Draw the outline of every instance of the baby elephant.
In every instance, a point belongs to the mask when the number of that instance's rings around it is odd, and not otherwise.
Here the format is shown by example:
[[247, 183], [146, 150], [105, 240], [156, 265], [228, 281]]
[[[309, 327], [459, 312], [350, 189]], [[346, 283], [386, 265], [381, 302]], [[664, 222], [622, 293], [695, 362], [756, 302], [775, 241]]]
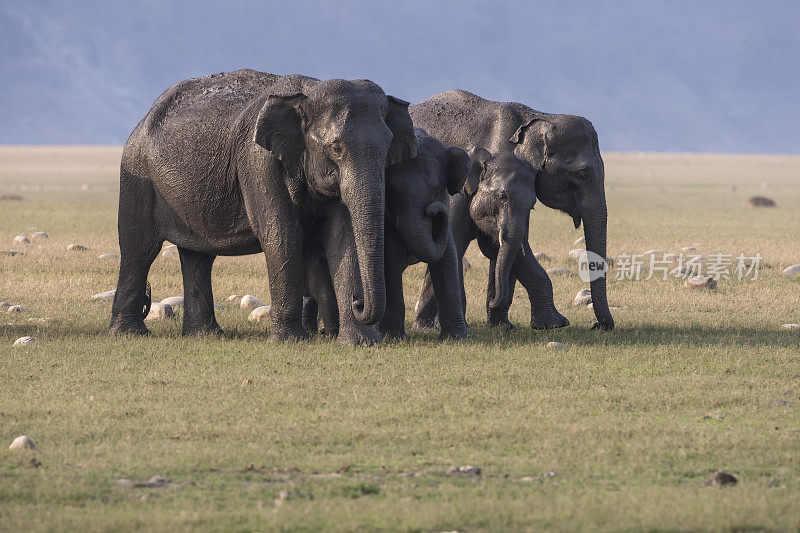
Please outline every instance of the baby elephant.
[[[459, 271], [459, 258], [451, 230], [447, 210], [450, 194], [457, 194], [463, 187], [471, 166], [470, 159], [465, 151], [456, 147], [447, 147], [417, 127], [417, 157], [386, 168], [386, 214], [384, 256], [386, 287], [386, 311], [377, 329], [384, 337], [405, 338], [405, 303], [403, 294], [402, 275], [407, 266], [420, 262], [427, 262], [430, 281], [440, 315], [441, 339], [463, 339], [469, 335], [462, 301], [463, 288]], [[322, 262], [308, 256], [307, 290], [318, 303], [320, 320], [324, 331], [334, 333], [339, 327], [337, 320], [337, 304]], [[304, 313], [304, 323], [308, 329], [316, 329], [316, 314], [313, 301], [306, 301]], [[352, 342], [349, 334], [343, 339], [340, 331], [339, 338], [344, 342]], [[353, 292], [358, 295], [361, 288], [356, 288]], [[369, 342], [376, 339], [356, 339]]]
[[[477, 239], [481, 251], [490, 261], [490, 272], [487, 296], [487, 323], [490, 327], [502, 325], [510, 329], [515, 328], [508, 318], [508, 310], [511, 304], [515, 282], [518, 278], [528, 292], [531, 303], [531, 327], [535, 329], [557, 328], [569, 325], [569, 321], [558, 312], [554, 306], [552, 283], [544, 270], [535, 259], [528, 243], [530, 213], [536, 201], [534, 186], [536, 173], [532, 166], [509, 153], [503, 153], [493, 156], [483, 148], [473, 148], [469, 153], [472, 160], [472, 168], [461, 193], [451, 198], [449, 208], [449, 218], [459, 258], [459, 274], [463, 276], [461, 265], [465, 251], [472, 240]], [[415, 317], [415, 327], [432, 327], [437, 315], [436, 287], [430, 276], [426, 276]], [[466, 310], [466, 296], [462, 291], [462, 303]]]

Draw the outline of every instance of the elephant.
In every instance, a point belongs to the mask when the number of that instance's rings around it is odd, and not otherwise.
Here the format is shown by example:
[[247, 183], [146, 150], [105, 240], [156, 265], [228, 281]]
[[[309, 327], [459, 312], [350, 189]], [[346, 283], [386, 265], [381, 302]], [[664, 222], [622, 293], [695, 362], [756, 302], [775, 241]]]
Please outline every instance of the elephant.
[[[597, 134], [591, 122], [582, 116], [543, 113], [516, 102], [505, 103], [490, 101], [463, 90], [451, 90], [433, 96], [424, 102], [410, 106], [409, 110], [415, 125], [420, 126], [445, 143], [467, 149], [482, 147], [494, 154], [511, 153], [532, 166], [535, 171], [535, 190], [537, 199], [546, 206], [562, 211], [572, 217], [576, 229], [583, 223], [587, 251], [595, 253], [602, 263], [601, 274], [591, 281], [592, 302], [597, 321], [593, 327], [611, 331], [615, 326], [607, 301], [605, 268], [607, 229], [607, 209], [604, 185], [604, 168], [598, 144]], [[534, 257], [525, 261], [538, 265]], [[512, 286], [508, 295], [514, 294]]]
[[[386, 312], [376, 328], [386, 338], [405, 338], [405, 302], [403, 294], [402, 275], [407, 266], [421, 262], [427, 263], [441, 316], [440, 338], [457, 340], [467, 338], [468, 332], [462, 301], [463, 288], [459, 271], [459, 258], [448, 219], [447, 206], [450, 195], [459, 194], [471, 168], [470, 156], [461, 148], [447, 147], [417, 127], [417, 156], [388, 167], [386, 173], [385, 271], [386, 287]], [[332, 291], [330, 277], [324, 270], [329, 261], [312, 259], [325, 253], [316, 242], [312, 247], [317, 251], [308, 253], [308, 288], [313, 300], [305, 300], [304, 322], [309, 330], [316, 330], [318, 313], [323, 332], [335, 334], [337, 329], [337, 292]]]
[[321, 231], [328, 239], [333, 232], [321, 230], [319, 220], [336, 211], [346, 213], [348, 233], [335, 235], [336, 240], [350, 240], [355, 257], [344, 258], [329, 267], [341, 280], [358, 275], [358, 282], [347, 283], [363, 288], [359, 298], [348, 302], [348, 312], [365, 325], [379, 322], [385, 310], [384, 245], [385, 167], [416, 156], [416, 139], [406, 102], [387, 95], [377, 84], [367, 80], [320, 80], [299, 75], [281, 76], [247, 69], [181, 81], [161, 95], [127, 140], [121, 159], [118, 230], [121, 254], [120, 271], [109, 330], [113, 334], [148, 334], [142, 318], [147, 274], [164, 241], [176, 243], [180, 256], [185, 298], [182, 331], [183, 335], [221, 333], [214, 314], [211, 280], [212, 263], [217, 255], [239, 255], [264, 252], [272, 306], [270, 338], [281, 340], [300, 340], [308, 337], [302, 325], [303, 244], [307, 235]]
[[[554, 305], [552, 285], [546, 273], [536, 261], [528, 243], [530, 214], [536, 201], [536, 194], [533, 186], [535, 171], [531, 165], [509, 153], [491, 154], [483, 148], [473, 148], [469, 153], [472, 163], [471, 170], [460, 194], [450, 198], [449, 215], [459, 263], [459, 272], [463, 277], [462, 260], [469, 243], [476, 239], [482, 252], [490, 261], [490, 271], [487, 295], [487, 326], [503, 326], [510, 330], [515, 327], [508, 319], [510, 280], [519, 279], [528, 292], [531, 304], [531, 327], [538, 329], [558, 328], [569, 325], [569, 321], [558, 312]], [[427, 276], [417, 308], [415, 327], [431, 327], [440, 307], [435, 302], [436, 286], [429, 283]], [[462, 308], [466, 311], [466, 296], [462, 279], [461, 288]]]

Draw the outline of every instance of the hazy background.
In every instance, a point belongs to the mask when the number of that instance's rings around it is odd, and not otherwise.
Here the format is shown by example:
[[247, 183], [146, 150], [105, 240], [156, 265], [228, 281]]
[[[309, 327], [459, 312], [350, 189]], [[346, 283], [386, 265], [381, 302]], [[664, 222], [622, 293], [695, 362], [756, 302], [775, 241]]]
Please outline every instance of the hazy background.
[[281, 74], [300, 73], [322, 78], [370, 78], [395, 95], [416, 103], [442, 90], [464, 88], [491, 99], [519, 101], [543, 111], [584, 114], [595, 123], [603, 150], [798, 153], [800, 145], [800, 1], [647, 2], [432, 2], [219, 2], [191, 1], [66, 2], [0, 1], [0, 73], [3, 88], [0, 106], [0, 144], [121, 144], [160, 93], [181, 79], [247, 67]]

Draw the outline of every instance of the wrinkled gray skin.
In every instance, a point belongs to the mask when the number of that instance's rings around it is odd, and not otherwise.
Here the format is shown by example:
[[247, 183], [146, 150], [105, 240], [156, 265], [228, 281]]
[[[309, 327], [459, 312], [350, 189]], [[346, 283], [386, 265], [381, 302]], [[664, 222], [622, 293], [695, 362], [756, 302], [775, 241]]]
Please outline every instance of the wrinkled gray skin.
[[[456, 194], [461, 190], [470, 169], [470, 159], [465, 151], [456, 147], [447, 147], [417, 128], [418, 156], [386, 168], [386, 201], [385, 260], [387, 295], [386, 311], [377, 328], [383, 336], [391, 338], [405, 338], [405, 305], [401, 275], [408, 266], [420, 262], [427, 263], [441, 316], [441, 339], [462, 339], [469, 336], [462, 301], [463, 289], [459, 267], [459, 258], [448, 219], [447, 204], [451, 194]], [[323, 333], [335, 333], [337, 306], [324, 269], [326, 262], [309, 260], [308, 289], [314, 300], [306, 299], [304, 309], [304, 322], [309, 330], [316, 330], [318, 301], [319, 317]]]
[[[452, 90], [434, 96], [424, 102], [410, 107], [410, 112], [415, 123], [445, 143], [467, 149], [482, 147], [494, 154], [511, 153], [530, 164], [536, 172], [535, 185], [536, 197], [546, 206], [566, 213], [571, 216], [577, 229], [583, 220], [586, 249], [606, 258], [607, 212], [604, 188], [604, 168], [595, 131], [590, 121], [580, 116], [542, 113], [519, 103], [502, 103], [486, 100], [466, 91]], [[591, 283], [593, 306], [598, 322], [595, 326], [609, 331], [614, 328], [614, 321], [608, 307], [605, 277]], [[430, 290], [426, 290], [419, 306], [426, 314], [420, 317], [420, 324], [430, 323], [432, 303]], [[544, 272], [534, 258], [531, 265], [539, 272]], [[513, 294], [513, 286], [509, 286], [509, 295]]]
[[[530, 213], [537, 199], [533, 187], [535, 171], [529, 164], [508, 153], [499, 154], [494, 157], [482, 148], [471, 149], [472, 168], [460, 194], [450, 198], [449, 215], [459, 259], [459, 273], [463, 272], [461, 265], [464, 253], [471, 241], [477, 239], [481, 251], [491, 261], [486, 304], [488, 325], [515, 328], [507, 317], [510, 304], [509, 286], [518, 278], [528, 292], [531, 304], [531, 327], [538, 329], [564, 327], [570, 323], [556, 309], [553, 302], [552, 284], [544, 271], [535, 268], [533, 255], [528, 243]], [[424, 290], [417, 312], [416, 326], [430, 326], [434, 318], [424, 306], [428, 293]], [[461, 284], [463, 305], [466, 310], [466, 298]]]
[[329, 266], [349, 312], [365, 324], [379, 322], [385, 308], [383, 233], [385, 197], [384, 171], [387, 164], [395, 164], [416, 155], [416, 142], [406, 103], [388, 96], [377, 85], [366, 80], [318, 80], [298, 75], [281, 76], [246, 70], [185, 80], [166, 91], [134, 130], [123, 151], [120, 181], [119, 228], [121, 259], [119, 280], [112, 310], [110, 333], [147, 333], [142, 314], [147, 273], [165, 239], [178, 245], [183, 275], [185, 300], [183, 334], [218, 333], [211, 289], [211, 268], [216, 255], [237, 255], [265, 252], [272, 306], [271, 338], [298, 340], [308, 336], [302, 326], [303, 244], [307, 234], [322, 233], [322, 238], [349, 241], [356, 257], [335, 256]]

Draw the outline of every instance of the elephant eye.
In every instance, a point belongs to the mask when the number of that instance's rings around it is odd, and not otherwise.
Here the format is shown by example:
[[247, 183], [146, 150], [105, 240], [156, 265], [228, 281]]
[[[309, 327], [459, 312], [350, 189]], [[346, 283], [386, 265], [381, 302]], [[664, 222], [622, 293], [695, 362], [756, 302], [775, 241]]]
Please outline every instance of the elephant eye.
[[507, 192], [505, 190], [501, 190], [498, 195], [500, 200], [503, 201], [507, 201], [509, 197], [508, 196]]

